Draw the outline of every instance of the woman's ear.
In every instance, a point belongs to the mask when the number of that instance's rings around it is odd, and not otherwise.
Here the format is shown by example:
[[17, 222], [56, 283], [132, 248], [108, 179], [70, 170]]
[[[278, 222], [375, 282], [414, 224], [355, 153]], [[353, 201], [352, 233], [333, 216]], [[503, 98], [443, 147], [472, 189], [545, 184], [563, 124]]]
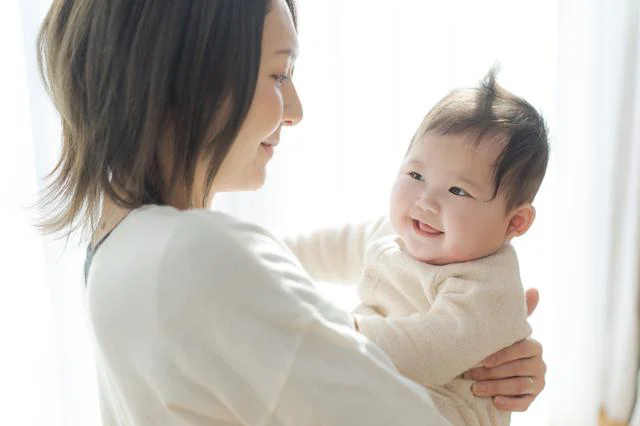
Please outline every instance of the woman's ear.
[[507, 239], [520, 236], [527, 232], [534, 220], [536, 215], [536, 210], [532, 205], [527, 203], [518, 207], [511, 213], [507, 230]]

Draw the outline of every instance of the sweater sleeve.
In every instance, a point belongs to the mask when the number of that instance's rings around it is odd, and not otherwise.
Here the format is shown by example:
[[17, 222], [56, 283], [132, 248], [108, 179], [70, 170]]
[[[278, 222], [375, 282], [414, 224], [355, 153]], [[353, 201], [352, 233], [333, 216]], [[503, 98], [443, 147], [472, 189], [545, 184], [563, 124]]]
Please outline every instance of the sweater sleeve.
[[349, 283], [355, 283], [362, 271], [365, 251], [367, 246], [373, 237], [390, 228], [387, 218], [382, 218], [375, 221], [356, 224], [349, 224], [337, 227], [322, 228], [305, 234], [285, 238], [284, 242], [295, 255], [309, 275], [315, 280]]
[[[312, 425], [446, 425], [424, 389], [399, 375], [385, 355], [369, 341], [353, 331], [350, 314], [333, 307], [322, 298], [282, 244], [261, 229], [226, 218], [214, 220], [207, 216], [198, 221], [187, 223], [176, 230], [164, 257], [158, 301], [159, 358], [150, 365], [148, 381], [169, 408], [187, 424], [207, 424], [206, 419], [215, 420], [220, 400], [241, 424], [277, 426]], [[189, 419], [200, 419], [201, 423], [194, 423]]]
[[455, 277], [444, 280], [440, 285], [429, 311], [405, 317], [387, 318], [380, 316], [355, 316], [359, 331], [370, 339], [388, 355], [401, 373], [423, 385], [442, 385], [475, 366], [487, 356], [528, 336], [531, 330], [526, 320], [526, 310], [524, 296], [516, 275], [511, 282], [498, 282], [494, 283], [471, 281]]

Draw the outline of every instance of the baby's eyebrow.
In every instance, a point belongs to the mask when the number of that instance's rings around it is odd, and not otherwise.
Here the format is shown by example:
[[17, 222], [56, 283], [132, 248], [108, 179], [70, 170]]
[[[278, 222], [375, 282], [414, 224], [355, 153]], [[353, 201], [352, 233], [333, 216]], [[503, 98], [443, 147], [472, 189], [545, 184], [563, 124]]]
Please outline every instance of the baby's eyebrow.
[[458, 179], [467, 185], [468, 185], [479, 191], [483, 191], [483, 188], [471, 178], [465, 175], [462, 175], [458, 174], [457, 177]]
[[424, 165], [421, 161], [415, 160], [410, 160], [405, 164], [408, 166], [424, 166]]

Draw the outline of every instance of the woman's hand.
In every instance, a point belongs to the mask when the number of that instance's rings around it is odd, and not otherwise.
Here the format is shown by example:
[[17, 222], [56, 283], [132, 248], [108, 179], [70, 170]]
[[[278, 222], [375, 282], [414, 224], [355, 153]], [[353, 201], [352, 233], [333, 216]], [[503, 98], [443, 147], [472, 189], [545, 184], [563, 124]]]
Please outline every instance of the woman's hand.
[[[542, 358], [542, 345], [534, 339], [527, 338], [497, 352], [483, 361], [483, 367], [470, 370], [464, 375], [465, 379], [477, 381], [472, 386], [473, 393], [479, 397], [493, 397], [494, 405], [499, 409], [505, 411], [526, 411], [545, 386], [546, 366]], [[539, 300], [539, 292], [535, 289], [529, 289], [526, 293], [526, 297], [528, 316], [535, 310]]]

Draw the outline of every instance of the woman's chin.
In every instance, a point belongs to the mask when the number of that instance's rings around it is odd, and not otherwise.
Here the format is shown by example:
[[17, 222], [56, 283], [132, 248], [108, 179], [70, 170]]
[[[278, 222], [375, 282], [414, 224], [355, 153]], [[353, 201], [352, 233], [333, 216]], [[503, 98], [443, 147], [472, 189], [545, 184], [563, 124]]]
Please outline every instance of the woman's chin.
[[264, 185], [266, 181], [266, 170], [262, 169], [255, 172], [256, 173], [247, 180], [244, 185], [243, 184], [237, 191], [253, 191], [261, 189]]
[[225, 193], [234, 192], [239, 192], [254, 191], [260, 189], [264, 186], [266, 179], [266, 172], [264, 171], [261, 173], [257, 172], [251, 176], [247, 176], [240, 181], [236, 179], [234, 182], [228, 182], [224, 183], [220, 182], [216, 185], [213, 186], [215, 192]]

